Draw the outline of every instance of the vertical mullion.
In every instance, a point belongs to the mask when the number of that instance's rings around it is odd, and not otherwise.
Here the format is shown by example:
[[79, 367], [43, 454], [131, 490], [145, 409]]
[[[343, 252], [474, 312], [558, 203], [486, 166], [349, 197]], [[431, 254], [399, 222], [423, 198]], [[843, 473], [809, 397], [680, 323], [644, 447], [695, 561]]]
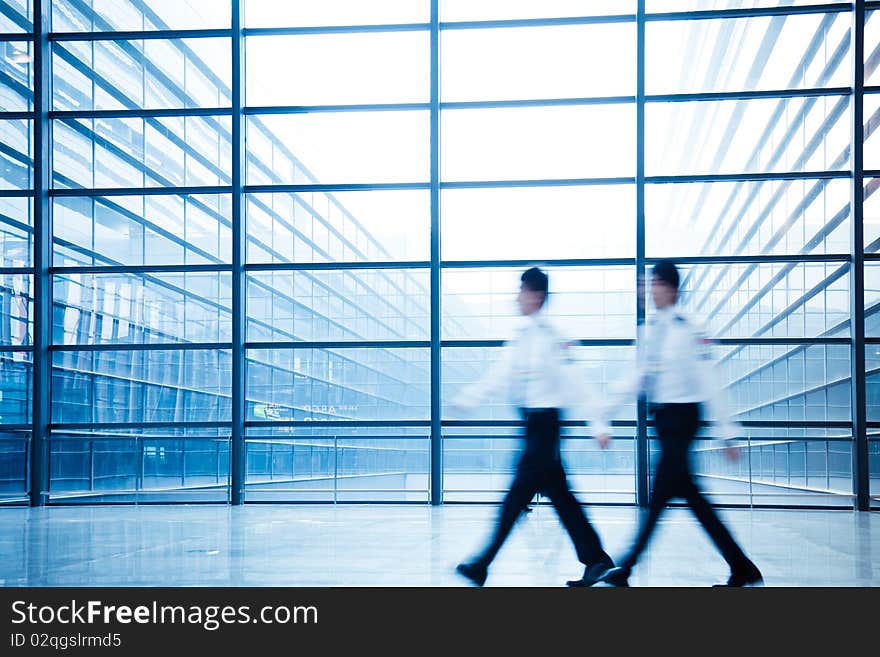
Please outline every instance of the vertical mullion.
[[441, 410], [440, 287], [439, 157], [439, 0], [431, 0], [430, 39], [430, 205], [431, 209], [430, 248], [431, 269], [430, 274], [430, 305], [431, 317], [430, 340], [431, 401], [430, 470], [430, 493], [432, 505], [442, 505], [443, 493]]
[[50, 0], [33, 0], [33, 21], [34, 39], [33, 43], [34, 91], [33, 116], [33, 166], [34, 286], [33, 391], [31, 471], [29, 498], [31, 506], [44, 506], [48, 500], [49, 427], [51, 407], [50, 389], [51, 377], [51, 356], [50, 352], [52, 291], [50, 274], [52, 229], [49, 191], [51, 167], [50, 152], [50, 124], [49, 120], [51, 71], [49, 38]]
[[232, 69], [231, 105], [232, 221], [232, 377], [232, 407], [230, 501], [235, 506], [244, 502], [245, 465], [246, 459], [244, 433], [245, 407], [245, 361], [244, 344], [246, 324], [244, 266], [246, 233], [244, 228], [243, 205], [244, 142], [243, 115], [244, 94], [242, 77], [244, 60], [243, 27], [243, 0], [232, 0], [231, 35]]
[[865, 322], [864, 289], [864, 92], [864, 42], [865, 0], [855, 0], [853, 7], [852, 33], [853, 37], [853, 89], [851, 165], [852, 169], [852, 199], [851, 242], [852, 265], [850, 290], [851, 294], [851, 395], [853, 431], [853, 489], [857, 509], [868, 510], [870, 506], [868, 460], [869, 453], [867, 437], [866, 411]]
[[[636, 120], [636, 174], [635, 178], [636, 208], [636, 270], [637, 282], [641, 281], [644, 275], [646, 254], [645, 249], [645, 65], [646, 56], [645, 35], [645, 0], [638, 0], [636, 25], [637, 33]], [[649, 445], [647, 435], [647, 404], [644, 396], [640, 396], [637, 403], [636, 454], [636, 503], [644, 508], [648, 504], [649, 476]], [[636, 284], [636, 322], [638, 331], [645, 321], [646, 308], [645, 285]]]

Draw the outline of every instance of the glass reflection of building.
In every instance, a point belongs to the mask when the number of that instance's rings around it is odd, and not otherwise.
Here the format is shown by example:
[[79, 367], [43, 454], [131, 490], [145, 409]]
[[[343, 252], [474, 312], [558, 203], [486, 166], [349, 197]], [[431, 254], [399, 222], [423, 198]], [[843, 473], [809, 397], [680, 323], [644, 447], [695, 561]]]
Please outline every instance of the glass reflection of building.
[[[229, 36], [79, 41], [76, 35], [117, 30], [229, 29], [229, 21], [202, 25], [197, 8], [164, 2], [55, 0], [52, 13], [52, 40], [52, 221], [53, 251], [51, 498], [58, 501], [225, 500], [228, 490], [231, 407], [231, 70]], [[851, 11], [650, 22], [646, 24], [645, 256], [687, 256], [683, 304], [723, 343], [716, 348], [731, 403], [751, 439], [737, 465], [725, 463], [712, 443], [701, 444], [697, 461], [717, 499], [733, 504], [852, 504], [851, 330], [850, 285]], [[258, 265], [247, 270], [247, 500], [429, 500], [431, 267], [427, 233], [411, 253], [390, 247], [380, 225], [357, 214], [357, 197], [380, 191], [310, 191], [319, 181], [268, 113], [247, 112], [246, 184], [260, 188], [246, 194], [247, 264]], [[500, 254], [469, 256], [453, 223], [476, 189], [441, 189], [442, 361], [443, 397], [479, 374], [511, 330], [510, 286], [519, 268]], [[551, 311], [587, 343], [575, 349], [586, 375], [604, 386], [622, 373], [635, 333], [635, 226], [631, 216], [621, 229], [633, 234], [609, 252], [534, 252], [535, 259], [549, 259], [556, 289]], [[0, 194], [4, 275], [0, 344], [16, 349], [2, 351], [0, 421], [9, 428], [0, 444], [4, 496], [13, 502], [26, 496], [31, 374], [33, 219], [29, 197]], [[476, 423], [450, 422], [444, 429], [444, 489], [448, 501], [495, 500], [504, 487], [517, 446], [512, 408], [499, 398]], [[635, 402], [622, 411], [614, 451], [598, 453], [582, 428], [571, 426], [566, 452], [575, 486], [591, 501], [634, 502], [636, 489]], [[3, 190], [33, 190], [31, 119], [17, 117], [0, 120]], [[4, 113], [32, 111], [32, 44], [5, 40], [0, 90]], [[441, 151], [469, 115], [519, 110], [511, 108], [441, 107]], [[676, 2], [646, 1], [647, 12], [763, 7], [774, 3]], [[877, 337], [878, 265], [866, 265], [865, 334]], [[875, 179], [865, 178], [865, 253], [877, 253], [880, 237], [873, 201]], [[876, 424], [878, 415], [877, 343], [866, 345], [868, 421]], [[629, 213], [637, 187], [627, 182], [584, 186], [585, 201], [622, 194]], [[31, 29], [24, 1], [0, 4], [5, 33]], [[865, 83], [874, 82], [880, 31], [867, 14]], [[865, 96], [865, 168], [871, 170], [876, 102]], [[636, 52], [633, 24], [583, 25], [583, 30], [629, 30], [616, 48]], [[425, 216], [412, 216], [413, 231], [429, 231], [427, 189], [396, 192], [424, 198]], [[485, 189], [513, 199], [519, 188], [514, 175]], [[450, 2], [441, 20], [485, 20]], [[455, 50], [469, 47], [450, 38], [439, 64], [453, 69]], [[536, 183], [550, 205], [562, 192]], [[877, 442], [869, 443], [875, 495]], [[440, 184], [469, 176], [445, 169]], [[483, 25], [487, 39], [511, 27]], [[522, 33], [580, 27], [519, 27]], [[126, 193], [76, 194], [93, 189], [125, 189]], [[672, 55], [662, 48], [670, 41], [686, 44]]]

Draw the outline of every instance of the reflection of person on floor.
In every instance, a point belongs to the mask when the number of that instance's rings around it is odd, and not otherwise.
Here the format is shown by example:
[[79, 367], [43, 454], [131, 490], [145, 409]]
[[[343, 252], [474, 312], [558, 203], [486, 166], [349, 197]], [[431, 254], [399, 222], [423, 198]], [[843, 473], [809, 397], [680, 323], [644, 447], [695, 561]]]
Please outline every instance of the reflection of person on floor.
[[[660, 515], [670, 500], [677, 497], [683, 497], [732, 570], [725, 586], [757, 585], [762, 583], [762, 574], [742, 550], [696, 485], [689, 464], [690, 447], [698, 432], [702, 406], [708, 406], [715, 416], [720, 437], [730, 439], [738, 436], [737, 425], [731, 421], [724, 403], [723, 391], [717, 383], [708, 350], [708, 343], [677, 310], [679, 275], [676, 266], [671, 261], [661, 261], [654, 266], [650, 293], [657, 310], [639, 344], [637, 365], [608, 402], [599, 410], [594, 431], [603, 449], [610, 441], [608, 418], [615, 407], [642, 391], [647, 395], [661, 448], [661, 455], [655, 474], [648, 510], [629, 553], [619, 565], [601, 576], [601, 580], [616, 586], [627, 586], [631, 570], [646, 547]], [[726, 447], [725, 453], [732, 461], [738, 457], [734, 447]]]
[[600, 540], [568, 486], [560, 452], [560, 429], [561, 411], [580, 389], [567, 380], [569, 369], [563, 343], [548, 322], [543, 311], [549, 289], [547, 275], [536, 267], [522, 273], [518, 304], [525, 321], [514, 339], [506, 345], [501, 358], [480, 381], [467, 388], [452, 405], [461, 409], [474, 409], [485, 403], [490, 394], [505, 387], [510, 387], [525, 424], [525, 445], [518, 464], [514, 480], [504, 500], [493, 538], [480, 556], [472, 562], [459, 564], [456, 571], [480, 587], [485, 583], [490, 565], [521, 514], [539, 491], [550, 500], [575, 546], [578, 558], [585, 566], [584, 577], [571, 583], [579, 585], [606, 571], [614, 564], [602, 548]]

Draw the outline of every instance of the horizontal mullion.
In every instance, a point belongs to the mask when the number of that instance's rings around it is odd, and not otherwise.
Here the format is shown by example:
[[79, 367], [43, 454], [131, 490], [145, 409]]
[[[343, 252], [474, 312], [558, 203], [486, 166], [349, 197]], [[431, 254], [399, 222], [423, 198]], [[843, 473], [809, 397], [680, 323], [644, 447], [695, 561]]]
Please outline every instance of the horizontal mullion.
[[383, 349], [396, 348], [428, 348], [432, 343], [428, 340], [401, 340], [397, 341], [391, 340], [365, 340], [361, 341], [266, 341], [244, 342], [244, 348], [250, 350], [281, 350], [314, 349], [371, 348]]
[[648, 94], [645, 98], [646, 102], [682, 102], [761, 99], [796, 98], [834, 96], [846, 96], [852, 94], [852, 87], [830, 87], [828, 88], [818, 88], [775, 90], [752, 91], [712, 92], [657, 94]]
[[59, 120], [114, 118], [153, 118], [199, 116], [229, 116], [233, 113], [230, 107], [222, 108], [218, 107], [174, 108], [150, 109], [118, 109], [96, 110], [54, 110], [49, 112], [49, 118]]
[[197, 272], [227, 272], [232, 271], [232, 264], [185, 264], [183, 265], [142, 265], [126, 266], [122, 265], [102, 266], [72, 266], [50, 267], [50, 274], [124, 274], [147, 273], [175, 273], [180, 272], [184, 273]]
[[430, 182], [403, 182], [399, 183], [332, 183], [324, 184], [320, 183], [302, 184], [273, 184], [245, 185], [243, 189], [244, 193], [297, 193], [320, 192], [366, 191], [381, 190], [385, 191], [402, 190], [417, 190], [430, 189]]
[[[505, 345], [508, 341], [501, 339], [447, 339], [441, 341], [441, 347], [445, 348], [449, 347], [454, 348], [471, 348], [500, 347]], [[630, 338], [608, 338], [604, 339], [588, 338], [581, 338], [568, 341], [576, 346], [630, 346], [635, 344], [635, 340]]]
[[361, 104], [313, 105], [294, 106], [290, 105], [278, 106], [248, 106], [243, 109], [244, 115], [277, 115], [319, 113], [360, 112], [398, 111], [430, 110], [430, 102], [414, 102], [412, 103], [383, 103]]
[[33, 352], [33, 345], [0, 345], [0, 353], [25, 352]]
[[[736, 423], [745, 427], [760, 428], [764, 427], [771, 428], [831, 428], [852, 429], [852, 423], [848, 421], [793, 421], [779, 420], [775, 421], [771, 420], [736, 420]], [[803, 438], [786, 438], [784, 437], [779, 440], [800, 440]], [[820, 439], [825, 440], [825, 438]]]
[[332, 261], [328, 262], [317, 262], [313, 263], [301, 262], [255, 263], [244, 265], [244, 271], [249, 272], [274, 271], [278, 272], [291, 271], [317, 271], [322, 270], [339, 271], [359, 269], [420, 269], [431, 267], [431, 261], [379, 261], [375, 262], [363, 261], [348, 262], [344, 261]]
[[6, 190], [0, 190], [0, 198], [11, 198], [34, 197], [34, 190], [28, 190], [8, 189]]
[[0, 33], [0, 42], [33, 42], [33, 34], [30, 32], [12, 33]]
[[853, 258], [848, 254], [803, 254], [787, 255], [783, 254], [714, 256], [648, 257], [645, 260], [648, 265], [663, 260], [671, 260], [678, 264], [717, 264], [740, 263], [788, 263], [811, 262], [850, 262]]
[[[202, 422], [186, 422], [164, 421], [162, 422], [122, 422], [118, 423], [110, 422], [78, 423], [53, 423], [49, 425], [49, 430], [53, 432], [104, 429], [142, 429], [165, 428], [231, 428], [231, 422], [206, 421]], [[177, 438], [186, 438], [186, 436], [180, 436]]]
[[876, 177], [880, 177], [880, 169], [865, 169], [863, 173], [865, 177], [875, 178]]
[[33, 274], [35, 270], [33, 267], [0, 267], [0, 275], [26, 274]]
[[647, 184], [660, 184], [698, 182], [724, 182], [785, 180], [842, 179], [851, 178], [851, 171], [809, 171], [807, 172], [752, 173], [718, 174], [691, 174], [662, 176], [658, 175], [646, 176], [645, 180]]
[[[880, 85], [866, 85], [864, 88], [864, 93], [867, 95], [876, 94], [880, 93]], [[878, 3], [878, 8], [880, 8], [880, 3]]]
[[439, 106], [441, 110], [509, 108], [526, 107], [582, 106], [589, 105], [635, 104], [635, 96], [607, 96], [605, 97], [583, 97], [515, 100], [458, 101], [441, 102]]
[[4, 425], [0, 424], [0, 432], [14, 431], [15, 432], [30, 432], [33, 428], [33, 424], [6, 424]]
[[[448, 427], [516, 427], [525, 425], [525, 420], [513, 419], [507, 420], [441, 420], [441, 426]], [[615, 427], [636, 427], [636, 420], [612, 420], [611, 425]], [[563, 426], [584, 426], [584, 420], [563, 420], [559, 422]], [[454, 435], [444, 435], [443, 440], [454, 439], [459, 438]], [[507, 436], [488, 436], [491, 438], [504, 438]]]
[[2, 111], [0, 114], [0, 120], [30, 120], [34, 119], [35, 114], [31, 111]]
[[531, 266], [538, 262], [544, 266], [583, 266], [587, 267], [596, 266], [634, 266], [636, 262], [635, 258], [579, 258], [570, 259], [512, 260], [448, 260], [440, 262], [441, 268], [451, 269], [472, 268], [507, 267], [526, 267]]
[[318, 427], [322, 428], [339, 427], [430, 427], [430, 420], [298, 420], [276, 421], [245, 421], [245, 427]]
[[215, 29], [153, 30], [147, 31], [141, 30], [119, 31], [84, 32], [50, 32], [49, 41], [117, 41], [140, 40], [174, 40], [179, 39], [231, 37], [233, 33], [231, 28], [219, 28]]
[[208, 350], [229, 350], [233, 347], [231, 343], [213, 342], [211, 343], [135, 343], [127, 344], [121, 343], [72, 345], [68, 344], [48, 346], [51, 352], [102, 352], [125, 351], [185, 351]]
[[866, 337], [865, 340], [866, 344], [880, 344], [880, 337]]
[[865, 253], [863, 258], [867, 261], [880, 261], [880, 253]]
[[470, 189], [493, 188], [536, 187], [571, 186], [585, 186], [631, 184], [635, 183], [635, 177], [610, 177], [606, 178], [581, 178], [547, 179], [503, 180], [461, 181], [448, 181], [439, 183], [440, 189]]
[[232, 186], [189, 186], [179, 187], [167, 186], [165, 187], [104, 188], [57, 188], [49, 190], [49, 197], [100, 197], [133, 196], [178, 195], [227, 194], [231, 193]]
[[852, 12], [852, 3], [834, 3], [793, 6], [780, 6], [734, 9], [702, 10], [681, 12], [648, 13], [644, 18], [648, 22], [686, 20], [699, 20], [733, 18], [742, 18], [768, 16], [782, 16], [820, 13], [824, 14]]
[[637, 17], [633, 14], [617, 14], [613, 15], [587, 16], [579, 16], [548, 18], [505, 19], [491, 20], [457, 21], [439, 22], [439, 30], [458, 30], [498, 28], [545, 27], [552, 26], [627, 23], [635, 22]]
[[[282, 440], [289, 440], [292, 438], [303, 441], [315, 439], [325, 440], [334, 436], [289, 436], [266, 434], [250, 434], [245, 437], [246, 442], [260, 442], [273, 443]], [[362, 439], [369, 440], [424, 440], [429, 439], [428, 431], [423, 435], [362, 435], [351, 435], [339, 436], [347, 440], [358, 440]], [[330, 447], [330, 445], [325, 446]]]
[[851, 344], [851, 339], [844, 337], [822, 337], [806, 338], [784, 337], [744, 337], [742, 338], [711, 338], [712, 342], [719, 345], [847, 345]]
[[309, 26], [261, 27], [245, 28], [241, 31], [245, 37], [300, 35], [331, 34], [372, 33], [426, 31], [430, 29], [430, 23], [395, 23], [391, 24], [359, 25], [315, 26]]

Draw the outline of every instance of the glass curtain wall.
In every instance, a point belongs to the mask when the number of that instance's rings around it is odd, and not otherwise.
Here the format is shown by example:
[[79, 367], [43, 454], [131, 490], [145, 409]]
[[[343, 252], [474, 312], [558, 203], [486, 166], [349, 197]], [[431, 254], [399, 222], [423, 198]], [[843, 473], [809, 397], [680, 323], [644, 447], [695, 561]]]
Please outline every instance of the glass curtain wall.
[[[729, 403], [745, 429], [737, 463], [725, 461], [707, 426], [694, 458], [705, 488], [722, 504], [861, 507], [880, 501], [880, 256], [880, 136], [880, 21], [872, 4], [792, 0], [556, 0], [539, 3], [492, 0], [342, 0], [283, 3], [266, 0], [2, 0], [0, 19], [0, 502], [25, 503], [44, 467], [49, 502], [484, 502], [501, 500], [519, 447], [517, 412], [504, 393], [466, 417], [453, 414], [446, 402], [492, 363], [519, 323], [514, 303], [521, 269], [539, 263], [551, 273], [549, 313], [567, 338], [583, 388], [604, 391], [630, 367], [639, 327], [654, 311], [637, 282], [659, 257], [682, 262], [682, 308], [710, 335]], [[643, 401], [633, 399], [616, 412], [612, 449], [597, 450], [578, 407], [567, 413], [564, 453], [574, 491], [584, 502], [644, 503], [656, 448]], [[52, 371], [50, 381], [34, 380], [35, 358]], [[34, 414], [41, 402], [49, 415], [47, 436]], [[48, 283], [47, 313], [37, 307], [40, 284]], [[42, 271], [36, 253], [51, 257]]]

